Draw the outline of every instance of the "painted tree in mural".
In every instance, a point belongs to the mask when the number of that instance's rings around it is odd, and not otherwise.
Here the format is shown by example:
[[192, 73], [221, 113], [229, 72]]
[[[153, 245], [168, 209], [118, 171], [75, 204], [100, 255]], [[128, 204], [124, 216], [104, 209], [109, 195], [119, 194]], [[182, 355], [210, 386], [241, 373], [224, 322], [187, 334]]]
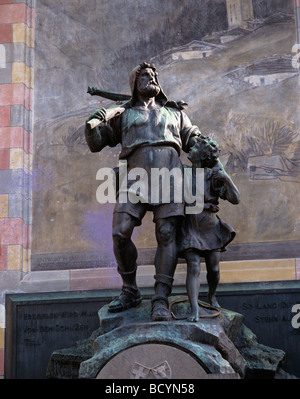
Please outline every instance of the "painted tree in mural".
[[229, 154], [226, 165], [227, 169], [233, 172], [246, 171], [248, 166], [249, 157], [257, 157], [266, 155], [271, 156], [280, 156], [286, 162], [294, 161], [286, 168], [292, 172], [300, 173], [300, 169], [298, 165], [297, 153], [296, 149], [299, 148], [298, 133], [288, 126], [283, 122], [266, 118], [260, 118], [256, 116], [248, 116], [244, 114], [236, 114], [229, 112], [224, 138], [223, 150]]

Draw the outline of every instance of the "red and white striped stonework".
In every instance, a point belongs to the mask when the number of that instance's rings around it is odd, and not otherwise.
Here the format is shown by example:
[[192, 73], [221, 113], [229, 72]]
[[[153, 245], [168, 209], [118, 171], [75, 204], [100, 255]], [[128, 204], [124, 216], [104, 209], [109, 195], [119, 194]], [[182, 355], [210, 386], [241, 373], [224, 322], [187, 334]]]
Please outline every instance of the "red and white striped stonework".
[[[34, 15], [33, 2], [29, 0], [0, 0], [0, 248], [0, 271], [26, 272], [29, 267], [31, 240], [31, 204], [30, 179], [32, 152], [32, 119], [33, 97], [33, 54], [34, 42], [33, 31]], [[3, 304], [0, 313], [0, 375], [3, 375], [4, 351], [4, 335]]]

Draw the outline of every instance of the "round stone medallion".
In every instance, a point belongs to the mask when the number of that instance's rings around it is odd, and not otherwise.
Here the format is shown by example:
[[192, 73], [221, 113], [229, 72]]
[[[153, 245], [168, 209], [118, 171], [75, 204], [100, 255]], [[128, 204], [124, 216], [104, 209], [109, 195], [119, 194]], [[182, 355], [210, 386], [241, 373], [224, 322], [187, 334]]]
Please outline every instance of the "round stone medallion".
[[110, 359], [97, 375], [96, 379], [186, 379], [194, 379], [205, 378], [207, 374], [203, 367], [189, 354], [185, 351], [169, 345], [161, 344], [140, 344], [120, 352]]

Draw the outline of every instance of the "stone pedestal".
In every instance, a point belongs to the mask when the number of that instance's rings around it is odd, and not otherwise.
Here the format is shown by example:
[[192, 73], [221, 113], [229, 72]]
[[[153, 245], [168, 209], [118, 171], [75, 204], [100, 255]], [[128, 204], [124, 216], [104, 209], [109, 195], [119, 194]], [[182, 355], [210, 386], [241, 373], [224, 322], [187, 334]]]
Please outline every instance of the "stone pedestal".
[[[174, 320], [167, 322], [152, 322], [150, 313], [151, 305], [150, 300], [145, 300], [137, 307], [120, 313], [112, 314], [108, 312], [108, 305], [103, 306], [99, 311], [100, 326], [89, 339], [78, 343], [70, 348], [55, 351], [51, 357], [47, 373], [47, 378], [124, 379], [137, 378], [194, 379], [229, 378], [255, 378], [259, 375], [273, 379], [285, 356], [283, 351], [266, 347], [258, 343], [254, 334], [243, 325], [243, 315], [222, 308], [219, 314], [214, 310], [201, 307], [201, 317], [198, 323], [187, 321], [186, 317], [189, 312], [189, 304], [187, 300], [175, 304], [172, 308], [174, 315]], [[177, 300], [182, 298], [172, 297], [169, 302]]]

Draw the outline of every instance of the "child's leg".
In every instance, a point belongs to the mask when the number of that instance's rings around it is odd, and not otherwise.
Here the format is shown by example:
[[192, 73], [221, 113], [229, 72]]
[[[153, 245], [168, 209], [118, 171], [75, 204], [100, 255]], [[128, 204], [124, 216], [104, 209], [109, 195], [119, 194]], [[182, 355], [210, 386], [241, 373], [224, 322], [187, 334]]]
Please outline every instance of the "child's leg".
[[211, 250], [213, 251], [208, 251], [208, 252], [205, 257], [206, 264], [207, 270], [207, 280], [209, 288], [208, 295], [208, 300], [211, 305], [216, 307], [220, 307], [216, 299], [215, 293], [219, 282], [220, 277], [219, 268], [220, 254], [220, 250]]
[[198, 299], [200, 283], [200, 278], [199, 280], [200, 272], [200, 257], [197, 252], [190, 250], [185, 253], [185, 257], [187, 262], [187, 273], [186, 284], [187, 292], [191, 307], [191, 316], [187, 319], [190, 321], [199, 321], [199, 312]]

